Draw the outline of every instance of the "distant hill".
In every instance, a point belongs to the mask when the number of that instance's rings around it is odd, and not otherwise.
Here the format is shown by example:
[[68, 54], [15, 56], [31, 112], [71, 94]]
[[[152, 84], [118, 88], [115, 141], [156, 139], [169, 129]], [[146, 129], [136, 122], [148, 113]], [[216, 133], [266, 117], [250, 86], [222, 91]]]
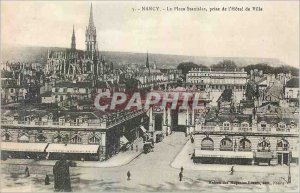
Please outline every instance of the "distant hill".
[[[277, 59], [269, 58], [252, 58], [222, 57], [209, 57], [193, 56], [175, 55], [159, 54], [155, 54], [149, 53], [149, 57], [150, 63], [156, 63], [157, 67], [162, 68], [176, 68], [179, 63], [186, 62], [191, 62], [208, 66], [212, 65], [224, 60], [230, 60], [234, 61], [237, 66], [242, 67], [253, 64], [257, 64], [262, 63], [275, 67], [286, 65]], [[3, 46], [1, 52], [2, 58], [2, 62], [11, 61], [18, 61], [43, 63], [47, 63], [47, 50], [50, 49], [60, 50], [64, 50], [66, 48], [40, 47], [13, 47]], [[146, 53], [115, 52], [109, 51], [101, 51], [100, 53], [104, 56], [106, 60], [113, 62], [115, 65], [122, 64], [132, 64], [132, 63], [144, 65], [146, 58]]]

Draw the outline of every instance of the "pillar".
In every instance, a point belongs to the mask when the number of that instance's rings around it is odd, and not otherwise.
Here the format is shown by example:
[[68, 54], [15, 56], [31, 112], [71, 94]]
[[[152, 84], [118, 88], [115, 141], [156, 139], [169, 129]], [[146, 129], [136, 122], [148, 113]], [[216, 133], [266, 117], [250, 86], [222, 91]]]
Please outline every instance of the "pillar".
[[188, 135], [190, 133], [189, 126], [189, 111], [187, 107], [186, 112], [186, 134]]
[[194, 132], [195, 130], [195, 111], [196, 110], [192, 109], [192, 125], [191, 132]]
[[153, 107], [150, 107], [149, 112], [148, 110], [149, 114], [149, 130], [150, 132], [154, 132], [154, 127], [153, 120], [154, 122], [153, 117]]
[[167, 124], [168, 134], [171, 134], [172, 132], [171, 123], [172, 119], [171, 114], [171, 108], [168, 108], [167, 111]]
[[162, 131], [163, 135], [167, 135], [167, 123], [168, 125], [167, 120], [167, 112], [165, 107], [163, 110], [163, 122]]

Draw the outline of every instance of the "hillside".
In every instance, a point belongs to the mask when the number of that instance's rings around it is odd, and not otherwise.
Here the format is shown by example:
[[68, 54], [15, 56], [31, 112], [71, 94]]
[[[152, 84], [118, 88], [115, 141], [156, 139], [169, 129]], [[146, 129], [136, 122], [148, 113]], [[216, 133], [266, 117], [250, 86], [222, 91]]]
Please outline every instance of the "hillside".
[[[198, 64], [202, 64], [208, 66], [215, 64], [223, 60], [231, 60], [235, 62], [239, 67], [241, 67], [253, 64], [263, 63], [272, 66], [276, 67], [286, 65], [277, 59], [267, 58], [241, 58], [219, 57], [211, 57], [191, 56], [177, 55], [155, 54], [149, 53], [149, 57], [150, 63], [156, 63], [159, 68], [176, 68], [179, 63], [185, 62], [189, 61]], [[32, 47], [2, 47], [1, 53], [2, 57], [2, 62], [11, 61], [18, 61], [31, 62], [46, 63], [47, 59], [47, 50], [50, 49], [60, 50], [64, 50], [64, 48]], [[115, 52], [109, 51], [101, 51], [101, 54], [104, 55], [106, 60], [114, 62], [115, 65], [122, 64], [129, 64], [134, 63], [144, 65], [146, 58], [146, 53]]]

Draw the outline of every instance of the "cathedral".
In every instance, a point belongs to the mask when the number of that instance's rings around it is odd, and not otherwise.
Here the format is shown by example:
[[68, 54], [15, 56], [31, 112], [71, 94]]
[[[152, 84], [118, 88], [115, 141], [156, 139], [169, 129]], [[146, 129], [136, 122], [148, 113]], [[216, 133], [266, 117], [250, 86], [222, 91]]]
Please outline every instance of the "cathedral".
[[91, 4], [89, 22], [86, 28], [85, 39], [86, 50], [76, 50], [76, 38], [74, 29], [73, 25], [73, 31], [71, 39], [71, 48], [67, 49], [48, 50], [47, 64], [45, 69], [45, 73], [54, 75], [55, 77], [71, 79], [75, 79], [79, 75], [85, 75], [96, 78], [102, 75], [107, 74], [113, 71], [113, 63], [108, 64], [105, 60], [103, 56], [101, 56], [98, 50], [97, 33], [93, 18], [93, 9]]

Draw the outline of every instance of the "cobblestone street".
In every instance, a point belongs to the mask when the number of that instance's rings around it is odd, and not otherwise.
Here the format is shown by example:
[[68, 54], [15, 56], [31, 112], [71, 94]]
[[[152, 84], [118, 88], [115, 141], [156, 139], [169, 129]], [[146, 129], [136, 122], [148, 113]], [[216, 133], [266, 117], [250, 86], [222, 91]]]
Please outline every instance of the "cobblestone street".
[[[199, 191], [242, 191], [274, 191], [279, 192], [283, 190], [288, 191], [296, 191], [297, 185], [297, 180], [293, 178], [293, 183], [288, 186], [282, 178], [287, 177], [282, 174], [254, 173], [250, 175], [245, 172], [237, 172], [232, 176], [227, 172], [201, 171], [197, 171], [189, 169], [184, 169], [183, 176], [183, 181], [179, 183], [179, 169], [171, 167], [171, 163], [182, 149], [188, 138], [184, 137], [184, 133], [175, 133], [165, 138], [162, 143], [155, 144], [154, 152], [147, 154], [143, 154], [138, 157], [127, 165], [117, 167], [107, 168], [75, 167], [70, 168], [73, 191], [178, 191], [182, 190]], [[52, 166], [39, 166], [29, 165], [29, 169], [31, 173], [31, 177], [25, 178], [23, 172], [26, 165], [15, 165], [1, 164], [2, 174], [1, 181], [2, 191], [10, 191], [23, 190], [24, 192], [33, 191], [39, 191], [48, 192], [54, 191], [53, 186]], [[51, 184], [47, 186], [44, 185], [44, 178], [47, 173], [50, 177]], [[268, 185], [258, 184], [259, 185], [249, 184], [229, 184], [229, 183], [251, 183], [264, 182], [269, 183]], [[127, 180], [126, 174], [129, 170], [131, 173], [131, 180]], [[228, 183], [228, 184], [215, 184], [217, 183]]]

